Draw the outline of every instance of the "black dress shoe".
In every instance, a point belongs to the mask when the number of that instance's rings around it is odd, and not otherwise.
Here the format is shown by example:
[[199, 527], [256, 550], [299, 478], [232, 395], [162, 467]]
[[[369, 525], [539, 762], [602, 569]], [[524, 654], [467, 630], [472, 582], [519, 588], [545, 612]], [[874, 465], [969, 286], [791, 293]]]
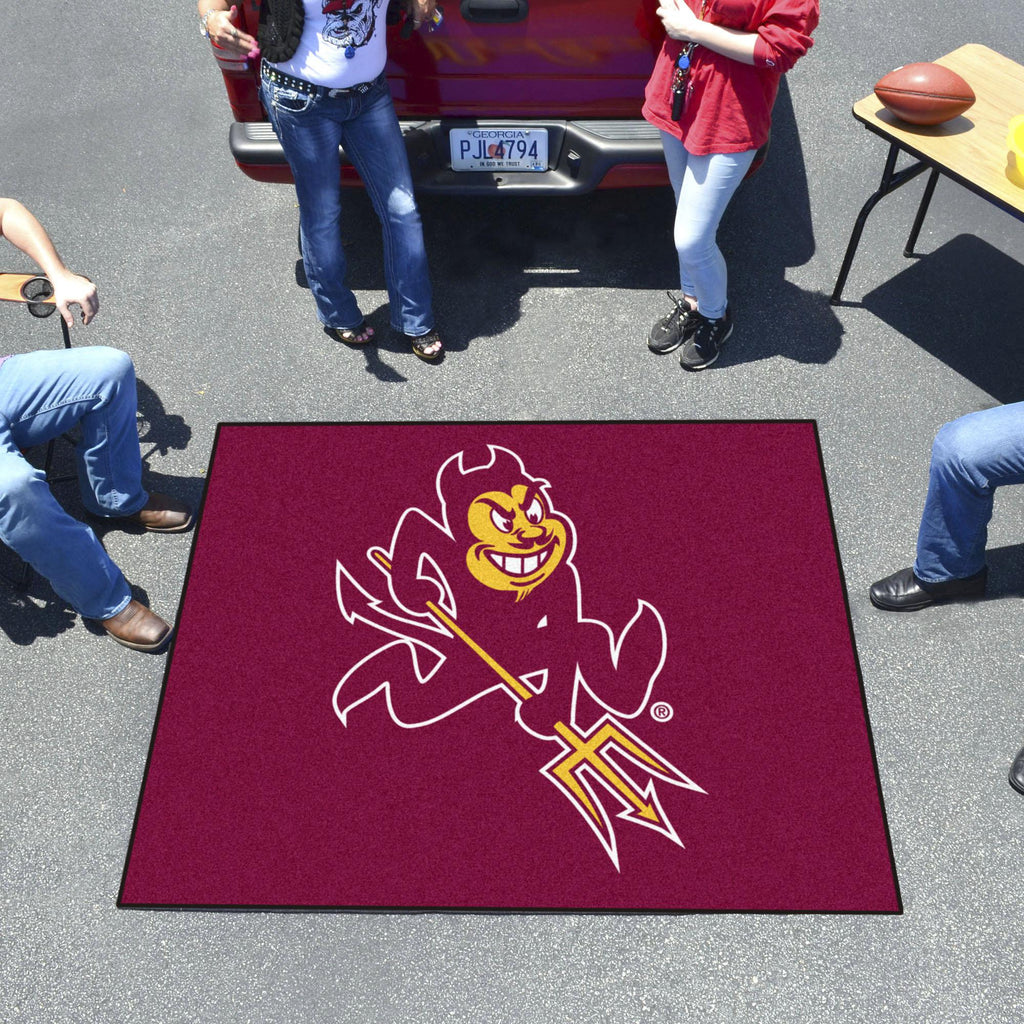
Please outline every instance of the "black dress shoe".
[[985, 591], [987, 576], [987, 567], [983, 567], [981, 571], [969, 577], [936, 583], [925, 583], [918, 579], [911, 568], [903, 569], [876, 583], [869, 589], [870, 602], [881, 609], [902, 611], [917, 610], [943, 600], [982, 596]]
[[1017, 754], [1011, 766], [1009, 774], [1009, 781], [1011, 786], [1020, 793], [1024, 794], [1024, 747]]

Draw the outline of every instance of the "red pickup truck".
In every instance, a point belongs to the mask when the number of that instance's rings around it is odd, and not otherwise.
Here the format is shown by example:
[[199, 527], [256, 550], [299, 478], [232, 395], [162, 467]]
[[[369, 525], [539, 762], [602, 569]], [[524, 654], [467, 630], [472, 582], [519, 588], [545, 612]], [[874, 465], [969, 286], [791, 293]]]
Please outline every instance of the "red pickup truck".
[[[408, 149], [416, 188], [423, 193], [483, 194], [507, 191], [539, 195], [587, 192], [596, 188], [665, 185], [667, 178], [658, 131], [640, 118], [644, 87], [664, 35], [655, 11], [659, 0], [449, 0], [443, 6], [443, 24], [434, 32], [402, 33], [397, 3], [389, 15], [389, 59], [386, 70]], [[258, 99], [258, 60], [231, 59], [214, 47], [235, 119], [229, 134], [231, 153], [244, 173], [258, 181], [291, 182], [289, 167]], [[242, 27], [255, 36], [260, 0], [242, 0]], [[356, 183], [353, 169], [345, 166], [342, 181]]]

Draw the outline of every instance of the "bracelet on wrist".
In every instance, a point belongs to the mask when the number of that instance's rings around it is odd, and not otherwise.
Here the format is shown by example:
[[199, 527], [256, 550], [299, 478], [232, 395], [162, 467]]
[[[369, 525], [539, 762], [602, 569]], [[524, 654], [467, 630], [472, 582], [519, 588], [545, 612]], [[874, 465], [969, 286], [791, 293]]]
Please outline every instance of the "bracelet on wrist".
[[210, 16], [214, 13], [218, 13], [218, 9], [210, 8], [200, 18], [200, 31], [203, 37], [208, 40], [211, 38], [207, 23]]

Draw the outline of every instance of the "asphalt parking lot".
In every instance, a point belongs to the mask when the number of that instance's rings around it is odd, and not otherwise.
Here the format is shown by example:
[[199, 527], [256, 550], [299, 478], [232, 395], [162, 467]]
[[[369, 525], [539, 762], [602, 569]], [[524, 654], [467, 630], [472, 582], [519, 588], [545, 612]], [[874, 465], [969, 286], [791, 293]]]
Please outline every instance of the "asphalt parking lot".
[[[892, 617], [869, 606], [867, 586], [911, 561], [932, 436], [941, 424], [966, 412], [1024, 398], [1024, 235], [1018, 222], [945, 180], [939, 186], [914, 259], [901, 255], [922, 183], [886, 198], [869, 221], [842, 308], [827, 303], [855, 215], [881, 176], [886, 146], [854, 122], [849, 109], [887, 70], [977, 41], [1024, 63], [1018, 6], [1005, 1], [952, 8], [940, 0], [827, 5], [812, 53], [793, 72], [779, 100], [770, 162], [738, 194], [719, 235], [729, 264], [738, 326], [719, 364], [698, 375], [648, 353], [643, 338], [675, 283], [667, 190], [516, 201], [425, 197], [421, 203], [447, 357], [439, 367], [422, 364], [395, 341], [364, 353], [344, 350], [318, 330], [296, 261], [294, 196], [288, 187], [256, 184], [240, 174], [228, 154], [225, 94], [189, 3], [139, 8], [0, 1], [6, 54], [0, 68], [1, 194], [21, 199], [46, 226], [68, 264], [99, 283], [102, 312], [75, 339], [125, 348], [137, 364], [148, 484], [199, 500], [218, 421], [805, 419], [817, 420], [904, 908], [902, 916], [695, 915], [690, 917], [214, 914], [123, 911], [114, 907], [165, 667], [165, 656], [139, 656], [101, 638], [38, 583], [25, 598], [0, 586], [0, 1021], [497, 1021], [1018, 1022], [1024, 1000], [1016, 952], [1024, 912], [1023, 801], [1005, 782], [1010, 760], [1024, 741], [1024, 553], [1021, 488], [1000, 493], [990, 534], [990, 597], [981, 602]], [[104, 543], [140, 594], [169, 618], [178, 606], [191, 538], [109, 532]], [[354, 193], [344, 219], [354, 285], [371, 317], [386, 303], [376, 230], [365, 197]], [[0, 352], [58, 344], [56, 323], [0, 309]], [[3, 269], [21, 269], [25, 261], [4, 243]], [[310, 529], [332, 529], [332, 511], [318, 511]], [[238, 586], [238, 615], [260, 598]], [[242, 517], [262, 514], [258, 493]], [[696, 524], [713, 545], [715, 523]]]

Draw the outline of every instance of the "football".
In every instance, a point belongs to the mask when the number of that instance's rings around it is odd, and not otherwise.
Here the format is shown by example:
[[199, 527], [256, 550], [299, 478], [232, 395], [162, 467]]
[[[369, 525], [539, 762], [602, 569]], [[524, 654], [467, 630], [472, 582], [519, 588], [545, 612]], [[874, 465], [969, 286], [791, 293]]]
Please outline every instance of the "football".
[[874, 89], [875, 95], [889, 111], [905, 122], [920, 125], [936, 125], [956, 117], [971, 107], [975, 101], [974, 92], [963, 78], [949, 69], [937, 63], [912, 63], [893, 70], [880, 79]]

